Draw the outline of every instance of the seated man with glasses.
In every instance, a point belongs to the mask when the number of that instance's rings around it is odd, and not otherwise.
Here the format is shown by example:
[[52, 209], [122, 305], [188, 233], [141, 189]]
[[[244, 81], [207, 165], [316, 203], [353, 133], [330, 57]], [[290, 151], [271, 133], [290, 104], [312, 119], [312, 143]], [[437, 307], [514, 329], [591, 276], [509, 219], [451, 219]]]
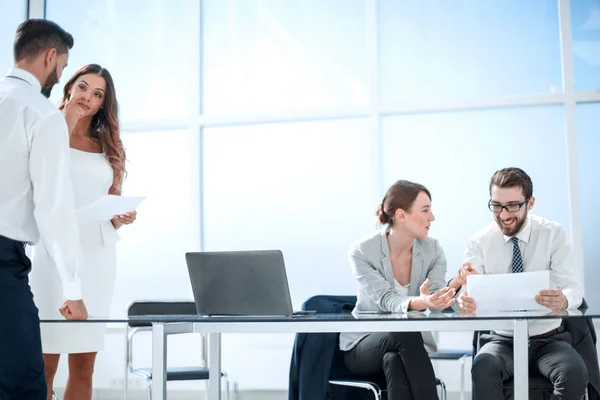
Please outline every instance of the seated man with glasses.
[[[554, 311], [578, 308], [582, 302], [582, 289], [578, 279], [571, 247], [565, 230], [558, 223], [527, 213], [534, 207], [533, 186], [531, 179], [523, 170], [516, 168], [507, 168], [498, 171], [493, 175], [489, 187], [491, 197], [488, 206], [496, 221], [470, 238], [467, 245], [464, 262], [470, 262], [473, 269], [482, 274], [516, 273], [532, 271], [549, 270], [553, 290], [542, 290], [536, 298], [538, 303]], [[553, 399], [583, 399], [588, 381], [588, 372], [582, 359], [572, 346], [570, 334], [564, 331], [561, 319], [545, 319], [529, 322], [529, 356], [531, 368], [535, 368], [554, 385]], [[494, 331], [485, 337], [486, 342], [477, 353], [472, 365], [473, 399], [503, 400], [503, 381], [514, 376], [513, 366], [512, 331]], [[469, 295], [464, 285], [456, 303], [463, 312], [476, 312], [476, 303]]]

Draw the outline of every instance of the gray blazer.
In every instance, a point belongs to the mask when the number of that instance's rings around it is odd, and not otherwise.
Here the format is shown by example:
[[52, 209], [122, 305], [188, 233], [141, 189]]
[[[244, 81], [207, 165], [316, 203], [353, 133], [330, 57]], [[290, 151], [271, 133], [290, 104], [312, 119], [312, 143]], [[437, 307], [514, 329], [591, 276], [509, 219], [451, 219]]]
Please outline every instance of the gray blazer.
[[[400, 313], [407, 313], [410, 300], [420, 295], [420, 286], [428, 278], [430, 279], [429, 290], [433, 293], [446, 286], [445, 276], [447, 264], [444, 253], [437, 240], [430, 238], [416, 239], [414, 243], [409, 292], [409, 296], [403, 296], [396, 291], [389, 251], [386, 236], [387, 229], [383, 229], [354, 243], [350, 248], [349, 257], [353, 275], [358, 280], [358, 290], [357, 301], [353, 314], [362, 311], [376, 311]], [[340, 338], [340, 349], [344, 351], [351, 349], [369, 333], [341, 333]], [[424, 332], [423, 336], [426, 347], [429, 351], [437, 351], [437, 346], [430, 332]]]

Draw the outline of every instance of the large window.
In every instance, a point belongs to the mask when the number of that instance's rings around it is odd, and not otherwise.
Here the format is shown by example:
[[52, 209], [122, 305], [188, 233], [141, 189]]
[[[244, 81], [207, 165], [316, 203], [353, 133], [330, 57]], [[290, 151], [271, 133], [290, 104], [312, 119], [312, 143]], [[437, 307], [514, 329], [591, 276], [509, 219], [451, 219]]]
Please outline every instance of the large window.
[[577, 90], [596, 90], [600, 89], [600, 1], [594, 0], [577, 0], [571, 2], [571, 16], [573, 43], [573, 55], [575, 78], [575, 86]]
[[75, 0], [48, 1], [47, 18], [55, 21], [74, 36], [75, 44], [70, 54], [69, 66], [64, 72], [63, 84], [81, 67], [92, 62], [108, 68], [113, 77], [124, 120], [188, 117], [198, 111], [190, 109], [194, 92], [193, 77], [199, 72], [192, 69], [198, 56], [194, 43], [199, 42], [193, 39], [194, 27], [198, 24], [199, 13], [195, 14], [194, 2], [158, 0], [107, 1], [97, 0], [83, 2]]
[[374, 221], [370, 192], [370, 144], [366, 119], [244, 126], [240, 127], [206, 128], [204, 134], [203, 168], [204, 172], [204, 193], [205, 250], [263, 249], [282, 249], [284, 254], [294, 305], [298, 308], [308, 297], [317, 293], [344, 294], [353, 291], [354, 284], [346, 259], [349, 246], [356, 239], [373, 229]]
[[570, 220], [568, 210], [567, 164], [564, 143], [564, 111], [562, 107], [536, 107], [473, 112], [387, 117], [383, 120], [383, 148], [384, 182], [387, 187], [400, 178], [423, 183], [432, 192], [432, 207], [436, 220], [432, 225], [431, 236], [439, 239], [445, 251], [448, 263], [448, 280], [454, 275], [461, 264], [467, 238], [488, 224], [493, 222], [492, 214], [487, 207], [489, 199], [489, 181], [495, 171], [508, 166], [521, 167], [530, 175], [534, 183], [535, 207], [532, 212], [559, 222], [568, 229]]
[[0, 0], [0, 76], [4, 75], [8, 69], [12, 67], [14, 63], [13, 56], [13, 43], [17, 26], [27, 18], [27, 0]]
[[[82, 64], [99, 63], [111, 70], [116, 84], [130, 169], [123, 193], [147, 196], [134, 226], [123, 228], [118, 246], [119, 271], [112, 313], [121, 314], [130, 300], [154, 298], [192, 298], [183, 253], [200, 250], [282, 249], [295, 308], [315, 293], [352, 294], [357, 290], [346, 258], [351, 242], [376, 230], [374, 211], [389, 185], [400, 178], [422, 182], [432, 191], [435, 220], [431, 234], [441, 241], [448, 259], [448, 278], [457, 272], [468, 236], [493, 220], [487, 208], [489, 179], [495, 170], [509, 166], [521, 166], [534, 178], [535, 213], [560, 222], [575, 238], [584, 235], [574, 246], [577, 257], [585, 255], [589, 276], [594, 277], [598, 215], [592, 200], [597, 196], [597, 105], [600, 101], [600, 49], [600, 0], [498, 0], [494, 1], [378, 0], [302, 0], [186, 1], [46, 0], [47, 15], [75, 35], [75, 44], [63, 84]], [[286, 388], [291, 336], [232, 335], [224, 337], [224, 367], [241, 388]], [[9, 31], [0, 37], [0, 44], [10, 52]], [[445, 377], [451, 391], [458, 379]], [[573, 41], [564, 32], [570, 20]]]
[[475, 100], [508, 95], [555, 92], [561, 88], [561, 73], [557, 0], [515, 0], [487, 1], [455, 0], [447, 2], [436, 0], [379, 0], [379, 55], [381, 98], [385, 106], [406, 105], [427, 107], [440, 101], [457, 100]]
[[128, 176], [124, 185], [123, 195], [148, 196], [138, 209], [138, 219], [136, 223], [119, 231], [122, 239], [117, 246], [118, 265], [117, 282], [111, 315], [122, 315], [128, 303], [135, 300], [153, 298], [166, 298], [187, 299], [192, 298], [192, 294], [184, 256], [187, 251], [197, 251], [199, 247], [199, 214], [197, 196], [197, 160], [192, 149], [196, 148], [197, 136], [185, 131], [162, 131], [125, 134], [124, 139], [128, 160]]
[[600, 168], [600, 159], [597, 154], [600, 149], [600, 127], [598, 123], [598, 117], [600, 113], [600, 103], [578, 105], [577, 114], [578, 138], [579, 151], [578, 153], [580, 182], [579, 180], [583, 244], [585, 269], [585, 285], [587, 301], [591, 304], [599, 304], [600, 296], [595, 284], [600, 280], [600, 271], [597, 266], [600, 255], [600, 247], [598, 243], [600, 236], [600, 211], [598, 205], [598, 199], [600, 199], [600, 179], [598, 175]]
[[239, 1], [205, 0], [203, 11], [203, 87], [204, 113], [211, 114], [251, 113], [256, 112], [271, 113], [287, 110], [320, 110], [332, 108], [367, 106], [367, 69], [364, 0], [308, 0], [297, 2], [273, 0]]

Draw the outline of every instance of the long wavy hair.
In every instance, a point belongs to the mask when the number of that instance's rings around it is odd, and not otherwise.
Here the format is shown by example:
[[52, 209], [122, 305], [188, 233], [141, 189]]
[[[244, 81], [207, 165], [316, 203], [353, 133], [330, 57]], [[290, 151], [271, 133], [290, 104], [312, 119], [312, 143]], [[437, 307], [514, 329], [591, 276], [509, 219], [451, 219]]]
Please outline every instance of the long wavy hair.
[[113, 184], [110, 191], [113, 192], [121, 193], [123, 181], [127, 173], [126, 168], [126, 155], [120, 134], [118, 107], [114, 83], [111, 75], [108, 70], [97, 64], [88, 64], [79, 69], [69, 80], [65, 85], [62, 99], [59, 101], [58, 108], [62, 111], [70, 97], [69, 93], [73, 85], [79, 77], [89, 74], [94, 74], [102, 77], [106, 83], [106, 88], [103, 107], [92, 117], [92, 121], [90, 127], [90, 136], [94, 139], [98, 140], [100, 144], [105, 157], [113, 169]]

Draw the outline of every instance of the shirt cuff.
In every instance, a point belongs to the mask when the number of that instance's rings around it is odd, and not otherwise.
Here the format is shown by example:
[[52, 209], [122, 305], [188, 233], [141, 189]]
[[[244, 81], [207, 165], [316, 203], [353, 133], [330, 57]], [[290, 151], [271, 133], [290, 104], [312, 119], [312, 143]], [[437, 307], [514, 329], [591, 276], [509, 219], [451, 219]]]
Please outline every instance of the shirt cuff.
[[101, 221], [100, 224], [102, 239], [104, 246], [108, 247], [116, 244], [116, 242], [120, 240], [120, 237], [113, 225], [111, 221]]
[[573, 295], [570, 293], [563, 291], [563, 294], [567, 301], [567, 305], [566, 309], [574, 309], [579, 307], [577, 306], [574, 307], [575, 303], [575, 301]]
[[[459, 285], [458, 288], [454, 289], [456, 290], [454, 297], [458, 297], [456, 296], [460, 293], [459, 292], [463, 286], [464, 285]], [[454, 277], [447, 282], [446, 286], [449, 287], [450, 287], [451, 282], [456, 278]], [[464, 286], [466, 286], [465, 284]]]
[[408, 310], [410, 302], [410, 301], [417, 296], [408, 296], [404, 298], [401, 303], [401, 312], [404, 313], [408, 313], [409, 309]]
[[79, 279], [76, 279], [71, 281], [62, 281], [63, 291], [64, 296], [68, 300], [82, 300], [81, 287], [81, 283]]

